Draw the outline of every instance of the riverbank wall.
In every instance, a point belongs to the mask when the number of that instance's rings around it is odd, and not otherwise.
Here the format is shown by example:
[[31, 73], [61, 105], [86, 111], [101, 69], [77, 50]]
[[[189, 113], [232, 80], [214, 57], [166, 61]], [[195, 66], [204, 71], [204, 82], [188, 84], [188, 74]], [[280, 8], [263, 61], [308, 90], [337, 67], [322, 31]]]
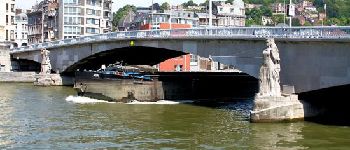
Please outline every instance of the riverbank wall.
[[37, 73], [33, 72], [0, 72], [0, 82], [16, 82], [31, 83], [35, 83], [33, 82], [37, 79], [35, 79], [35, 74]]

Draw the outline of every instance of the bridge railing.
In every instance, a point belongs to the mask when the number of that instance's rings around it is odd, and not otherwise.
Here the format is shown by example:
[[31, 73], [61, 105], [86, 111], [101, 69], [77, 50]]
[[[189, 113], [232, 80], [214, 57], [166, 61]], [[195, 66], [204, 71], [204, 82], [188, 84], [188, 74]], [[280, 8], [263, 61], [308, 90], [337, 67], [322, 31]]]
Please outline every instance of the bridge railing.
[[162, 38], [166, 39], [177, 38], [224, 38], [222, 37], [231, 38], [275, 38], [298, 39], [350, 39], [350, 26], [346, 26], [342, 27], [276, 27], [235, 27], [225, 28], [227, 27], [219, 28], [197, 28], [185, 29], [163, 30], [152, 30], [130, 31], [115, 32], [95, 35], [89, 36], [85, 36], [73, 39], [67, 39], [36, 44], [31, 45], [23, 47], [12, 49], [14, 51], [18, 51], [35, 50], [43, 48], [47, 48], [86, 43], [110, 40], [137, 39], [141, 39]]

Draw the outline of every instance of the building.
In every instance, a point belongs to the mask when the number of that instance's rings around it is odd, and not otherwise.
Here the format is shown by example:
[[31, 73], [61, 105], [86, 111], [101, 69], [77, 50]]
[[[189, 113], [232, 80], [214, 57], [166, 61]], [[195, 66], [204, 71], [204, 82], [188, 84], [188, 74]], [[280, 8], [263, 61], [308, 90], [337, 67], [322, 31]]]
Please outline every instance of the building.
[[218, 22], [217, 26], [245, 26], [245, 17], [246, 19], [245, 12], [245, 6], [243, 1], [241, 0], [234, 0], [232, 4], [231, 3], [227, 3], [224, 1], [217, 2], [213, 2], [213, 14], [216, 15], [217, 20], [218, 18]]
[[0, 0], [0, 41], [14, 41], [15, 39], [15, 0]]
[[58, 40], [59, 38], [58, 26], [59, 16], [58, 12], [59, 5], [57, 0], [43, 0], [38, 4], [34, 6], [32, 11], [27, 13], [28, 21], [28, 44], [33, 44], [45, 42]]
[[10, 50], [10, 44], [11, 43], [2, 41], [1, 43], [0, 41], [0, 72], [10, 72], [11, 68]]
[[188, 55], [184, 55], [174, 58], [172, 58], [160, 63], [159, 66], [159, 71], [164, 72], [182, 71], [190, 71], [190, 54], [186, 54]]
[[27, 14], [28, 20], [28, 28], [27, 26], [28, 32], [28, 36], [27, 34], [28, 41], [28, 45], [39, 43], [41, 43], [45, 40], [43, 39], [42, 20], [42, 11], [38, 10], [36, 10]]
[[[198, 18], [198, 24], [200, 27], [204, 27], [209, 25], [209, 13], [196, 13], [196, 15]], [[216, 15], [212, 15], [212, 25], [214, 26], [218, 26], [218, 18], [217, 20]]]
[[15, 21], [16, 27], [15, 38], [15, 42], [14, 47], [28, 46], [26, 45], [28, 45], [28, 28], [27, 30], [28, 24], [28, 19], [27, 15], [20, 10], [21, 11], [17, 10], [19, 11], [16, 11]]
[[40, 11], [34, 11], [27, 14], [28, 19], [28, 23], [27, 25], [28, 33], [27, 37], [28, 39], [28, 43], [29, 45], [38, 43], [42, 43], [43, 42], [42, 35], [42, 12]]
[[99, 34], [110, 32], [112, 27], [111, 20], [112, 15], [111, 11], [112, 5], [112, 0], [59, 0], [59, 30], [58, 28], [59, 34], [59, 39], [76, 38], [81, 36]]
[[285, 6], [287, 6], [283, 3], [276, 3], [272, 4], [272, 12], [275, 14], [284, 14], [286, 10], [285, 11]]
[[118, 31], [125, 31], [134, 30], [135, 28], [135, 23], [134, 25], [135, 19], [137, 14], [132, 10], [129, 10], [127, 14], [119, 21], [118, 26]]
[[42, 2], [44, 2], [41, 7], [42, 7], [42, 11], [44, 12], [43, 17], [43, 30], [44, 42], [59, 40], [58, 32], [58, 28], [59, 22], [58, 24], [59, 16], [59, 10], [58, 12], [59, 7], [58, 0], [45, 0]]
[[264, 5], [261, 4], [245, 4], [245, 8], [250, 10], [253, 9], [258, 9]]

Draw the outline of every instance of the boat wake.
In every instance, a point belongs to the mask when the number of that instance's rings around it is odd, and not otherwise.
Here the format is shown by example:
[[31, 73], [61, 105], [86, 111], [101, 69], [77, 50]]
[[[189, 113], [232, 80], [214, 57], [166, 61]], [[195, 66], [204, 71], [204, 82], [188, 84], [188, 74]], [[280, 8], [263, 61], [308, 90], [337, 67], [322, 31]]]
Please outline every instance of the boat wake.
[[191, 103], [194, 101], [174, 101], [164, 100], [160, 100], [156, 102], [142, 102], [135, 100], [132, 101], [128, 103], [125, 104], [141, 104], [148, 105], [146, 104], [156, 105], [154, 104], [159, 105], [169, 105], [180, 104], [187, 103]]
[[87, 104], [102, 103], [116, 103], [114, 102], [109, 102], [107, 101], [94, 99], [86, 97], [78, 96], [73, 96], [71, 95], [67, 97], [66, 100], [67, 102], [71, 102], [81, 104]]

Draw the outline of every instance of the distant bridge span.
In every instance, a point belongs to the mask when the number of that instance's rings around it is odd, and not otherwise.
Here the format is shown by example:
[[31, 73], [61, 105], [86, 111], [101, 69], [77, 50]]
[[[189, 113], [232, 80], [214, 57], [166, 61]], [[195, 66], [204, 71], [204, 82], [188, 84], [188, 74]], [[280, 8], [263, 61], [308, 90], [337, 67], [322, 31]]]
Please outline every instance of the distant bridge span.
[[350, 84], [350, 27], [306, 27], [304, 28], [229, 28], [195, 29], [162, 30], [146, 31], [118, 32], [52, 42], [40, 44], [14, 49], [11, 53], [14, 58], [26, 59], [40, 62], [40, 48], [48, 48], [51, 52], [50, 57], [53, 69], [62, 72], [71, 72], [77, 69], [93, 69], [107, 63], [114, 62], [117, 60], [126, 60], [131, 63], [147, 63], [154, 64], [166, 59], [186, 53], [190, 53], [204, 57], [211, 57], [215, 60], [225, 64], [233, 65], [238, 69], [251, 75], [257, 78], [262, 61], [261, 57], [262, 51], [266, 47], [265, 38], [275, 38], [278, 47], [280, 51], [281, 63], [281, 85], [294, 85], [297, 93], [311, 91], [334, 86]]

